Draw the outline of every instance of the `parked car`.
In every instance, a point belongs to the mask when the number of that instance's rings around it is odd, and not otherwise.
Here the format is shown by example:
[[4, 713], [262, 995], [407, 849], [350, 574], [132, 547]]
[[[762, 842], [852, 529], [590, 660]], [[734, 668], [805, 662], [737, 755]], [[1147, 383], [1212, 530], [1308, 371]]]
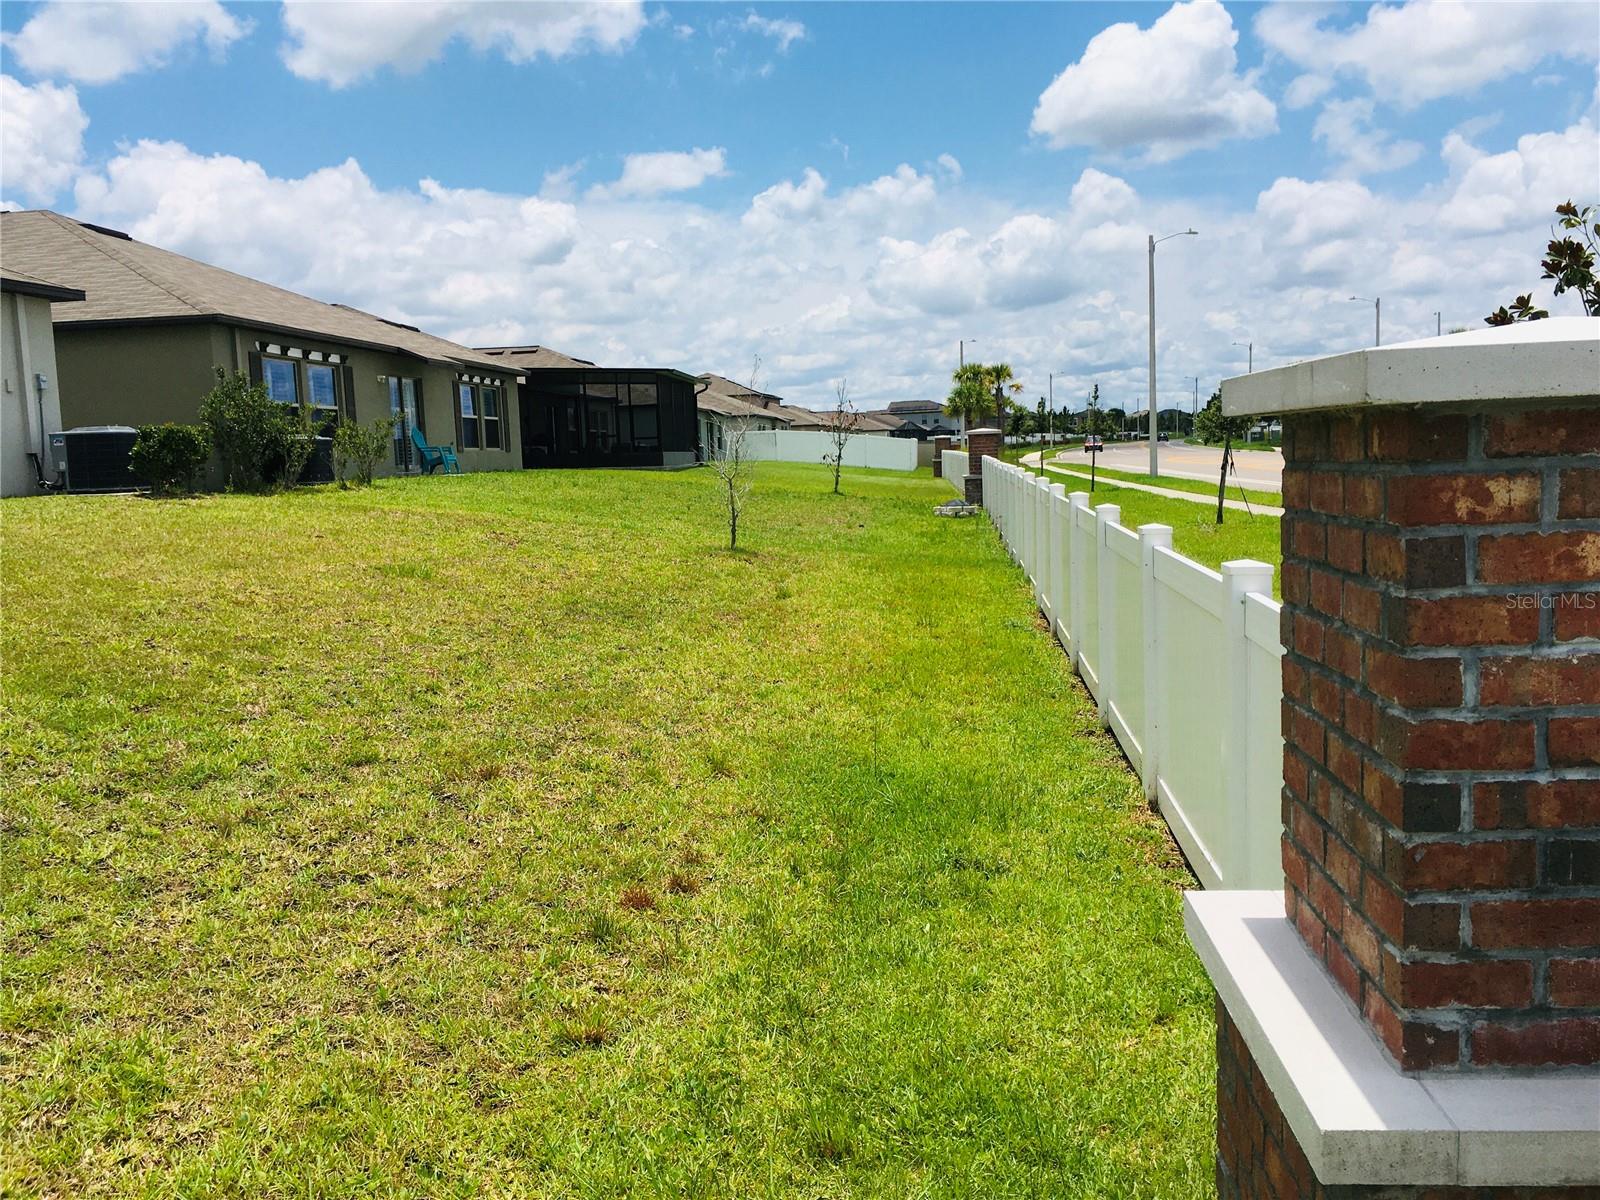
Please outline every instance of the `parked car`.
[[1103, 449], [1103, 444], [1102, 439], [1098, 436], [1089, 436], [1084, 439], [1083, 450], [1087, 453], [1091, 453], [1099, 451]]
[[1170, 439], [1170, 435], [1165, 432], [1158, 433], [1158, 442], [1168, 442]]

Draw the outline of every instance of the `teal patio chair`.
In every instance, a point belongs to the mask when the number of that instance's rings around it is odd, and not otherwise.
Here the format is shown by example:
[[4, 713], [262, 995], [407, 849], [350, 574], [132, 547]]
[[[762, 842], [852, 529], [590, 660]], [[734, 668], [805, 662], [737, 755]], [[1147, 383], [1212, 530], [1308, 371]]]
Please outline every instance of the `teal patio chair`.
[[413, 442], [421, 457], [421, 464], [427, 474], [431, 474], [438, 468], [442, 467], [446, 473], [462, 473], [452, 445], [431, 445], [427, 444], [421, 431], [413, 425], [411, 432]]

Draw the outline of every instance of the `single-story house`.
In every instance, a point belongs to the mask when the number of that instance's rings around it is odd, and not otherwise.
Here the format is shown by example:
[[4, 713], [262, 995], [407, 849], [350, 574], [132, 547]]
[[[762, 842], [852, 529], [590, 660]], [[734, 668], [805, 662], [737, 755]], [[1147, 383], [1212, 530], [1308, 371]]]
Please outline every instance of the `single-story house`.
[[521, 436], [514, 394], [517, 371], [463, 346], [349, 306], [319, 301], [49, 211], [0, 213], [0, 251], [8, 267], [36, 273], [86, 295], [52, 304], [62, 427], [197, 421], [199, 399], [215, 384], [215, 371], [246, 372], [281, 402], [309, 405], [335, 419], [365, 422], [385, 416], [396, 420], [389, 474], [420, 470], [410, 431], [416, 428], [428, 443], [453, 445], [463, 471], [519, 468]]
[[688, 467], [697, 461], [697, 432], [694, 378], [677, 370], [654, 368], [607, 368], [539, 346], [482, 347], [472, 353], [517, 375], [521, 467]]
[[736, 420], [749, 430], [790, 429], [794, 424], [794, 416], [775, 405], [769, 407], [757, 402], [763, 394], [721, 377], [701, 375], [694, 385], [694, 406], [699, 419], [699, 448], [702, 460], [708, 458], [723, 445], [726, 429]]
[[887, 409], [875, 411], [874, 415], [898, 421], [899, 425], [893, 436], [911, 437], [920, 441], [943, 435], [959, 438], [965, 431], [966, 425], [963, 417], [946, 413], [942, 404], [936, 401], [892, 401]]
[[[779, 427], [795, 431], [824, 431], [832, 428], [832, 413], [785, 404], [780, 396], [765, 392], [713, 373], [703, 373], [697, 377], [706, 387], [708, 393], [730, 398], [788, 422]], [[860, 434], [887, 436], [900, 427], [901, 422], [883, 414], [857, 411], [855, 431]]]
[[41, 480], [52, 477], [46, 443], [49, 433], [61, 431], [60, 383], [52, 319], [53, 302], [81, 302], [87, 297], [83, 289], [66, 286], [24, 270], [11, 260], [8, 245], [0, 272], [0, 362], [3, 366], [3, 392], [0, 396], [0, 496], [30, 495], [42, 490]]

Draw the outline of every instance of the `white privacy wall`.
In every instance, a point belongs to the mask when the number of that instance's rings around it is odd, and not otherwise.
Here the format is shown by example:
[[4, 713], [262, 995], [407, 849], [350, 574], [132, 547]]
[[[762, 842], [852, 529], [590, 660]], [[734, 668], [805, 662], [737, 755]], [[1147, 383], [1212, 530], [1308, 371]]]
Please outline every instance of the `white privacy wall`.
[[[832, 455], [834, 450], [831, 435], [820, 431], [759, 430], [746, 433], [746, 452], [753, 460], [817, 463]], [[843, 461], [845, 466], [911, 471], [917, 468], [917, 443], [910, 439], [857, 434], [846, 442]]]
[[[984, 505], [1008, 549], [1033, 584], [1039, 605], [1098, 705], [1102, 722], [1113, 732], [1206, 888], [1278, 888], [1283, 880], [1280, 854], [1282, 745], [1279, 605], [1271, 596], [1273, 567], [1249, 560], [1224, 563], [1220, 574], [1173, 552], [1168, 526], [1122, 527], [1118, 505], [1089, 506], [1088, 497], [988, 456], [982, 459]], [[945, 475], [954, 476], [947, 450]]]
[[968, 472], [969, 457], [966, 452], [947, 448], [941, 454], [941, 475], [946, 481], [950, 482], [958, 493], [964, 493], [964, 478]]

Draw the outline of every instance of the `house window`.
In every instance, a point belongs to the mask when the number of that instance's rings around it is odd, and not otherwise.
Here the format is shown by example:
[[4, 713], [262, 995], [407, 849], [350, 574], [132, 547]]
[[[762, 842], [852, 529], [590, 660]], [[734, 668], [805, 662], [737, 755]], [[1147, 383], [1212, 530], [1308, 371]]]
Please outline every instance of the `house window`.
[[330, 415], [337, 411], [337, 391], [334, 366], [313, 363], [306, 366], [308, 401], [314, 410], [327, 410], [318, 415]]
[[480, 444], [478, 417], [475, 402], [475, 390], [471, 384], [459, 384], [458, 389], [458, 398], [463, 448], [477, 448]]
[[299, 403], [298, 375], [298, 366], [293, 360], [277, 358], [264, 358], [262, 362], [262, 378], [271, 399], [283, 404], [295, 405]]
[[501, 448], [502, 444], [500, 403], [500, 390], [492, 387], [480, 387], [478, 396], [483, 428], [483, 445], [487, 448]]

